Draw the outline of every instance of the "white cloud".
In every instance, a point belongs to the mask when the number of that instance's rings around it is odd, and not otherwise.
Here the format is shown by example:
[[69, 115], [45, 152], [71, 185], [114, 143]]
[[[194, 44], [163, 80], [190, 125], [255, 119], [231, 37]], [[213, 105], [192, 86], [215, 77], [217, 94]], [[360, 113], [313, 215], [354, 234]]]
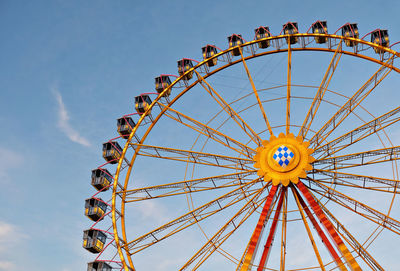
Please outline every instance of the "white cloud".
[[0, 222], [0, 251], [1, 253], [8, 250], [13, 247], [18, 245], [19, 242], [27, 238], [26, 234], [22, 233], [18, 228], [17, 226], [1, 221]]
[[[12, 224], [7, 223], [3, 221], [0, 221], [0, 271], [10, 271], [17, 270], [16, 263], [10, 260], [11, 255], [13, 255], [18, 246], [20, 250], [20, 245], [22, 241], [29, 237], [21, 231], [18, 227]], [[7, 260], [3, 259], [6, 258]]]
[[66, 108], [61, 95], [59, 91], [54, 88], [53, 87], [53, 92], [57, 101], [58, 105], [58, 126], [63, 133], [72, 141], [82, 145], [85, 146], [89, 147], [91, 145], [89, 141], [87, 139], [80, 135], [78, 131], [77, 131], [70, 125], [69, 120], [70, 119], [69, 114]]
[[1, 261], [0, 259], [0, 271], [6, 271], [15, 270], [16, 267], [15, 264], [9, 261]]
[[135, 206], [144, 219], [155, 219], [158, 223], [162, 223], [166, 221], [168, 221], [167, 210], [164, 206], [158, 203], [153, 201], [148, 200], [143, 202], [139, 205]]
[[3, 180], [8, 180], [8, 171], [11, 169], [16, 168], [21, 165], [22, 165], [23, 161], [23, 156], [13, 151], [6, 149], [0, 147], [0, 161], [2, 161], [0, 164], [0, 180], [5, 181]]

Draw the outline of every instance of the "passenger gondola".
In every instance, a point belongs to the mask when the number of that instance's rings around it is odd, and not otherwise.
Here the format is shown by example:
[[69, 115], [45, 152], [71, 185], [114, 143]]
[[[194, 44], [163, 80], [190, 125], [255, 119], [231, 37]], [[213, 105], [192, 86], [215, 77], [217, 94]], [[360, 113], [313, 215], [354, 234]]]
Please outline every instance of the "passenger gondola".
[[[298, 28], [298, 26], [297, 22], [289, 22], [284, 25], [283, 26], [283, 30], [285, 35], [294, 35], [299, 33]], [[290, 37], [286, 37], [286, 40], [287, 44], [294, 44], [298, 42], [298, 37], [296, 36], [288, 36]]]
[[[355, 23], [350, 24], [348, 23], [342, 27], [342, 36], [346, 37], [355, 38], [359, 38], [359, 34], [357, 24]], [[345, 40], [345, 42], [346, 46], [351, 47], [355, 46], [357, 43], [357, 42], [350, 40]]]
[[[178, 68], [178, 72], [181, 77], [184, 74], [193, 67], [193, 63], [192, 60], [184, 58], [178, 61], [177, 62]], [[190, 80], [193, 76], [193, 71], [192, 71], [188, 73], [182, 78], [185, 80]]]
[[85, 202], [85, 215], [91, 220], [96, 222], [103, 219], [105, 214], [107, 210], [107, 204], [102, 201], [101, 199], [95, 198], [91, 197], [93, 198], [86, 199]]
[[[202, 51], [203, 59], [206, 60], [212, 57], [216, 54], [217, 54], [217, 48], [213, 45], [207, 45], [204, 47], [202, 47]], [[215, 66], [217, 63], [217, 58], [212, 58], [214, 59], [211, 59], [206, 62], [209, 67]]]
[[99, 191], [107, 191], [112, 183], [112, 176], [110, 172], [106, 169], [102, 169], [99, 168], [92, 170], [91, 179], [91, 183], [93, 187]]
[[[325, 21], [316, 21], [312, 26], [312, 33], [317, 34], [328, 34], [327, 27], [327, 22]], [[321, 44], [326, 43], [327, 39], [327, 37], [325, 36], [316, 36], [315, 39], [316, 43]]]
[[141, 115], [145, 114], [146, 116], [150, 114], [151, 112], [152, 111], [147, 109], [149, 109], [152, 102], [149, 96], [144, 94], [135, 97], [135, 108], [138, 114]]
[[87, 250], [95, 254], [101, 252], [103, 249], [107, 238], [106, 234], [99, 230], [93, 229], [88, 229], [90, 230], [85, 230], [83, 236], [83, 247]]
[[[244, 39], [243, 41], [242, 35], [238, 34], [234, 34], [228, 37], [229, 47], [230, 48], [235, 47], [244, 43]], [[237, 56], [241, 55], [240, 50], [241, 50], [239, 46], [231, 51], [231, 53], [233, 56]]]
[[110, 142], [103, 143], [103, 158], [108, 162], [112, 164], [114, 164], [118, 163], [118, 161], [122, 154], [122, 149], [118, 142], [114, 141], [110, 141]]
[[[255, 29], [255, 40], [260, 40], [269, 37], [271, 37], [270, 31], [268, 26], [260, 26], [260, 27]], [[269, 40], [264, 40], [257, 43], [260, 49], [261, 48], [267, 48], [271, 45], [270, 44]]]
[[[171, 81], [170, 77], [167, 75], [161, 75], [155, 78], [155, 88], [157, 92], [157, 93], [161, 94], [166, 88], [170, 86], [172, 82]], [[168, 97], [169, 96], [171, 92], [171, 88], [169, 88], [169, 90], [164, 93], [164, 96]]]
[[123, 117], [118, 119], [117, 120], [117, 130], [118, 132], [124, 139], [128, 139], [135, 125], [134, 121], [129, 117]]

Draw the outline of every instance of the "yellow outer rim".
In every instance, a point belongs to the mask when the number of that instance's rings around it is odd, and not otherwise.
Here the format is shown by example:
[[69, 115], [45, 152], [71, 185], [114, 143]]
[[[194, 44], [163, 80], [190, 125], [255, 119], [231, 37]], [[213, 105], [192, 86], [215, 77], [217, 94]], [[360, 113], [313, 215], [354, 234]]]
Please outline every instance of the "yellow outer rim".
[[[243, 48], [262, 41], [268, 41], [285, 38], [292, 36], [301, 37], [327, 37], [328, 39], [345, 40], [352, 41], [369, 46], [369, 47], [380, 50], [399, 57], [400, 53], [389, 48], [359, 39], [327, 34], [318, 34], [301, 33], [292, 35], [281, 35], [264, 38], [263, 39], [250, 41], [234, 47], [229, 48], [216, 54], [212, 57], [202, 61], [173, 81], [168, 88], [164, 89], [162, 93], [153, 101], [148, 110], [151, 110], [153, 106], [157, 103], [160, 98], [180, 81], [188, 74], [206, 64], [206, 62], [212, 60], [228, 53], [239, 47]], [[132, 132], [127, 140], [121, 156], [119, 160], [114, 180], [112, 198], [112, 222], [115, 242], [118, 250], [119, 255], [125, 271], [135, 270], [131, 257], [127, 256], [129, 267], [127, 264], [118, 233], [117, 222], [117, 210], [116, 205], [118, 182], [123, 161], [130, 143], [139, 126], [144, 120], [147, 114], [142, 114]], [[150, 125], [140, 141], [143, 142], [153, 127], [168, 108], [186, 92], [199, 83], [199, 80], [197, 80], [187, 87], [172, 100], [167, 107], [163, 109]], [[126, 242], [125, 215], [125, 195], [121, 193], [121, 209], [120, 207], [121, 230], [123, 242]], [[348, 51], [341, 51], [341, 53], [360, 58], [383, 65], [387, 65], [382, 61], [362, 54]], [[291, 48], [291, 51], [309, 51], [336, 52], [332, 48], [304, 47], [298, 48]], [[243, 60], [239, 59], [231, 62], [212, 71], [204, 75], [203, 78], [207, 78], [212, 75], [226, 68], [235, 65]], [[277, 53], [287, 52], [287, 48], [276, 50], [268, 51], [248, 56], [244, 58], [246, 60], [266, 55]], [[132, 167], [140, 147], [137, 147], [126, 174], [124, 186], [125, 191], [127, 188]], [[400, 69], [392, 65], [388, 65], [392, 69], [400, 74]]]

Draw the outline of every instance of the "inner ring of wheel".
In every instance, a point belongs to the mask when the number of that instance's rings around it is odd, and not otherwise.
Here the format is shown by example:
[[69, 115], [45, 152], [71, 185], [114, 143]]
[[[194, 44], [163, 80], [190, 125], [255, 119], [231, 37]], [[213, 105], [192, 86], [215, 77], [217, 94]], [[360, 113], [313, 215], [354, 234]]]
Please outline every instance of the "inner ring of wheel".
[[[127, 141], [118, 164], [114, 180], [112, 199], [112, 217], [115, 242], [123, 265], [127, 266], [125, 259], [127, 258], [130, 266], [134, 269], [132, 259], [126, 250], [127, 257], [124, 256], [124, 253], [118, 233], [116, 201], [119, 175], [126, 152], [129, 147], [133, 136], [145, 117], [144, 113], [137, 123]], [[274, 36], [252, 41], [239, 45], [239, 47], [244, 48], [262, 41], [266, 41], [280, 39], [285, 39], [289, 36], [304, 37], [327, 37], [329, 43], [331, 39], [341, 40], [348, 40], [367, 45], [372, 48], [376, 48], [393, 55], [400, 56], [400, 54], [389, 48], [376, 44], [359, 39], [340, 36], [327, 34], [312, 34], [302, 33], [302, 34]], [[204, 65], [209, 61], [228, 53], [238, 47], [231, 47], [201, 62], [178, 78], [155, 99], [151, 105], [149, 111], [157, 103], [164, 93], [173, 87], [189, 73]], [[143, 136], [140, 143], [143, 143], [154, 126], [165, 112], [184, 94], [200, 82], [199, 78], [172, 99], [168, 106], [163, 109], [150, 125]], [[393, 70], [400, 73], [400, 69], [383, 61], [361, 54], [348, 51], [341, 51], [341, 53], [360, 58], [382, 65], [386, 65]], [[122, 194], [121, 206], [120, 210], [121, 228], [123, 242], [126, 243], [125, 214], [125, 195]], [[125, 178], [124, 189], [126, 191], [133, 164], [141, 146], [138, 146], [134, 153]], [[257, 54], [253, 54], [243, 58], [246, 60], [270, 54], [288, 52], [287, 48], [264, 52]], [[291, 51], [312, 51], [335, 52], [334, 48], [315, 48], [301, 47], [299, 48], [291, 48]], [[217, 72], [243, 61], [238, 59], [205, 74], [202, 78], [207, 78]]]

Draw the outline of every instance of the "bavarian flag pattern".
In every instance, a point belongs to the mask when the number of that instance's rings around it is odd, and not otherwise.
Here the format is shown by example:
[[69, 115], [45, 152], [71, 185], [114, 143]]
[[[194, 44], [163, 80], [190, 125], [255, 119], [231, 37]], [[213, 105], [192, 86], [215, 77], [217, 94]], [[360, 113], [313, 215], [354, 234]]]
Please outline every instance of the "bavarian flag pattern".
[[281, 167], [286, 168], [286, 167], [294, 157], [294, 153], [287, 147], [283, 145], [282, 144], [276, 151], [273, 156], [273, 158]]

